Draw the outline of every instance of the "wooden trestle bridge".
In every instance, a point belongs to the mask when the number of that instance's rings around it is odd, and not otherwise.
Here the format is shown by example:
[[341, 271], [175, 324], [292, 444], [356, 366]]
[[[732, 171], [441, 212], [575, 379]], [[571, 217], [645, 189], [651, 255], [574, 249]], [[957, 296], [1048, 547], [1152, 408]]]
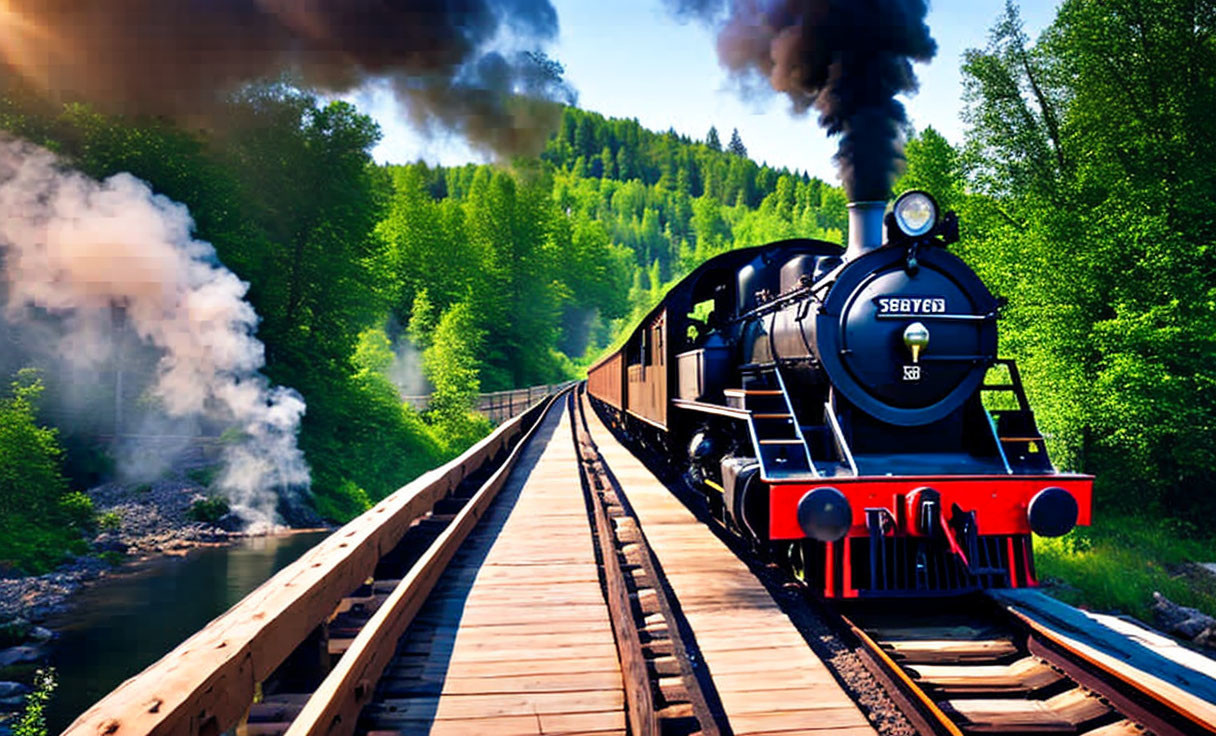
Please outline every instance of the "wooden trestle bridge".
[[[455, 460], [420, 477], [332, 535], [227, 612], [81, 715], [65, 732], [77, 736], [145, 734], [333, 736], [352, 733], [587, 734], [692, 734], [1059, 733], [1104, 735], [1216, 733], [1216, 666], [1208, 671], [1146, 634], [1134, 640], [1032, 591], [938, 611], [873, 606], [839, 615], [808, 597], [790, 594], [794, 581], [773, 584], [773, 567], [705, 524], [696, 505], [661, 481], [602, 424], [578, 386], [542, 400]], [[866, 669], [859, 679], [822, 660], [818, 639], [837, 636]], [[820, 628], [807, 629], [806, 616], [818, 617]]]

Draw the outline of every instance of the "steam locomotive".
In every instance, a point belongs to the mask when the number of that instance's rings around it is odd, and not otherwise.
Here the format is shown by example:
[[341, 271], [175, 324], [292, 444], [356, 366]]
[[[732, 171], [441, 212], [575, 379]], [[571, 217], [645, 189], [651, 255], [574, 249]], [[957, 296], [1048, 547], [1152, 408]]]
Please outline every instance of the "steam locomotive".
[[801, 238], [732, 251], [710, 259], [671, 289], [621, 346], [589, 369], [588, 392], [600, 412], [629, 437], [666, 453], [707, 498], [711, 509], [730, 528], [783, 557], [795, 574], [830, 598], [946, 595], [993, 587], [1035, 586], [1031, 533], [1056, 537], [1089, 522], [1093, 477], [1055, 471], [1013, 361], [997, 358], [997, 321], [1000, 304], [970, 267], [946, 249], [958, 240], [959, 220], [923, 191], [903, 193], [888, 213], [886, 201], [850, 204], [848, 247]]

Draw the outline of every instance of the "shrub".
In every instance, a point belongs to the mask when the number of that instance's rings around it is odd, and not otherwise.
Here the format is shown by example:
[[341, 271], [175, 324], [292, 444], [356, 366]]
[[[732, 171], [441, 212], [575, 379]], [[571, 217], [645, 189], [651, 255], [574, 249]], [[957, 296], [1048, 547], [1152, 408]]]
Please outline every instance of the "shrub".
[[98, 516], [97, 521], [98, 526], [105, 531], [116, 531], [120, 529], [122, 525], [122, 517], [117, 511], [109, 511]]
[[445, 451], [416, 411], [403, 404], [395, 386], [380, 372], [364, 367], [347, 380], [335, 380], [324, 387], [325, 398], [317, 401], [315, 392], [309, 395], [309, 409], [304, 418], [300, 441], [312, 468], [312, 488], [314, 508], [323, 516], [335, 521], [343, 521], [362, 511], [348, 482], [362, 491], [368, 501], [375, 502], [439, 463]]
[[34, 677], [33, 690], [26, 698], [25, 709], [13, 727], [12, 733], [16, 736], [44, 736], [48, 733], [46, 721], [46, 708], [58, 683], [54, 668], [37, 670]]
[[56, 430], [40, 426], [36, 421], [35, 404], [43, 390], [43, 384], [34, 371], [23, 369], [12, 383], [9, 397], [0, 400], [0, 564], [31, 573], [41, 573], [53, 568], [69, 553], [78, 552], [87, 547], [80, 533], [92, 524], [92, 504], [86, 495], [70, 492], [62, 471], [63, 452]]
[[222, 518], [229, 513], [230, 507], [227, 500], [218, 496], [213, 496], [208, 498], [196, 500], [191, 506], [188, 512], [188, 516], [195, 521], [211, 524], [215, 524]]
[[371, 500], [366, 492], [352, 481], [346, 479], [333, 492], [315, 497], [315, 508], [320, 515], [330, 521], [337, 523], [345, 523], [361, 514], [372, 506]]
[[210, 487], [218, 473], [218, 468], [213, 465], [208, 467], [191, 469], [186, 472], [186, 476], [191, 482], [204, 487]]
[[97, 521], [95, 515], [92, 499], [85, 494], [77, 491], [71, 491], [62, 496], [57, 503], [59, 509], [63, 514], [68, 522], [75, 527], [82, 530], [91, 530]]

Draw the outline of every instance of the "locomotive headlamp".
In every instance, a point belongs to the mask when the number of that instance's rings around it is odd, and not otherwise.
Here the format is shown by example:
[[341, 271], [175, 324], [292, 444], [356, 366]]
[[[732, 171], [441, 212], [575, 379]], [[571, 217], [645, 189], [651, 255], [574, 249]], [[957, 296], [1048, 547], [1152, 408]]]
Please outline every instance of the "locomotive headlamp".
[[903, 340], [905, 344], [909, 349], [912, 355], [912, 361], [914, 364], [919, 362], [920, 353], [928, 346], [930, 339], [930, 334], [925, 325], [920, 322], [915, 322], [907, 326], [903, 334]]
[[901, 232], [908, 237], [918, 237], [926, 235], [934, 229], [938, 220], [938, 208], [936, 203], [930, 195], [922, 191], [914, 190], [905, 193], [898, 198], [894, 206], [893, 213], [896, 224]]

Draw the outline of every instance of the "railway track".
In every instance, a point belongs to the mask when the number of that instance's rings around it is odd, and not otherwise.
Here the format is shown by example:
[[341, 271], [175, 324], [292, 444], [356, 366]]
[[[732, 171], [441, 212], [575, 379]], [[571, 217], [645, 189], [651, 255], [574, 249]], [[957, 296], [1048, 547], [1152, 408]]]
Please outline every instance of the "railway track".
[[[588, 519], [594, 540], [599, 602], [605, 605], [612, 631], [596, 634], [594, 617], [583, 628], [578, 621], [558, 620], [547, 606], [520, 606], [519, 598], [509, 595], [534, 582], [547, 588], [530, 594], [549, 595], [558, 606], [587, 600], [566, 589], [579, 577], [568, 569], [555, 577], [547, 564], [530, 571], [562, 552], [523, 544], [518, 539], [521, 526], [508, 529], [506, 516], [522, 509], [499, 509], [499, 519], [484, 518], [489, 524], [456, 559], [412, 626], [401, 632], [397, 627], [367, 634], [367, 647], [395, 653], [381, 672], [355, 728], [356, 733], [403, 733], [440, 729], [493, 733], [530, 731], [526, 710], [530, 706], [552, 709], [550, 722], [540, 724], [543, 732], [585, 728], [588, 733], [613, 724], [593, 711], [578, 712], [605, 692], [605, 680], [622, 688], [628, 732], [640, 736], [698, 734], [717, 736], [719, 714], [715, 713], [680, 633], [682, 623], [672, 609], [635, 518], [617, 496], [572, 394], [562, 399], [569, 421], [569, 435], [558, 430], [548, 441], [547, 455], [555, 444], [570, 443], [584, 494], [570, 496], [571, 486], [562, 489]], [[602, 641], [615, 641], [616, 656], [608, 673], [597, 664], [572, 666], [561, 651], [564, 646], [593, 647]], [[498, 695], [501, 700], [453, 706], [451, 713], [437, 700], [447, 694], [450, 701]], [[469, 652], [482, 639], [506, 650], [502, 659]], [[505, 596], [500, 589], [504, 567], [525, 571]], [[481, 597], [492, 591], [498, 608], [491, 620], [480, 617]], [[327, 733], [300, 723], [313, 716], [305, 711], [286, 734]], [[551, 696], [546, 703], [518, 692], [525, 688]], [[508, 545], [510, 555], [496, 556], [499, 542]], [[457, 637], [466, 645], [463, 651], [454, 650]], [[527, 683], [515, 681], [526, 673]]]
[[991, 599], [981, 596], [965, 601], [902, 603], [898, 614], [872, 606], [839, 609], [843, 626], [857, 639], [868, 662], [923, 734], [1072, 734], [1088, 736], [1174, 736], [1216, 732], [1211, 721], [1211, 707], [1195, 709], [1137, 685], [1135, 671], [1102, 668], [1074, 642], [996, 605]]
[[690, 652], [686, 639], [689, 624], [674, 609], [654, 555], [641, 531], [637, 516], [613, 484], [603, 458], [590, 435], [583, 403], [572, 394], [569, 400], [575, 442], [579, 455], [582, 486], [589, 500], [606, 598], [612, 615], [629, 702], [631, 734], [699, 734], [717, 736], [725, 719], [708, 674]]

